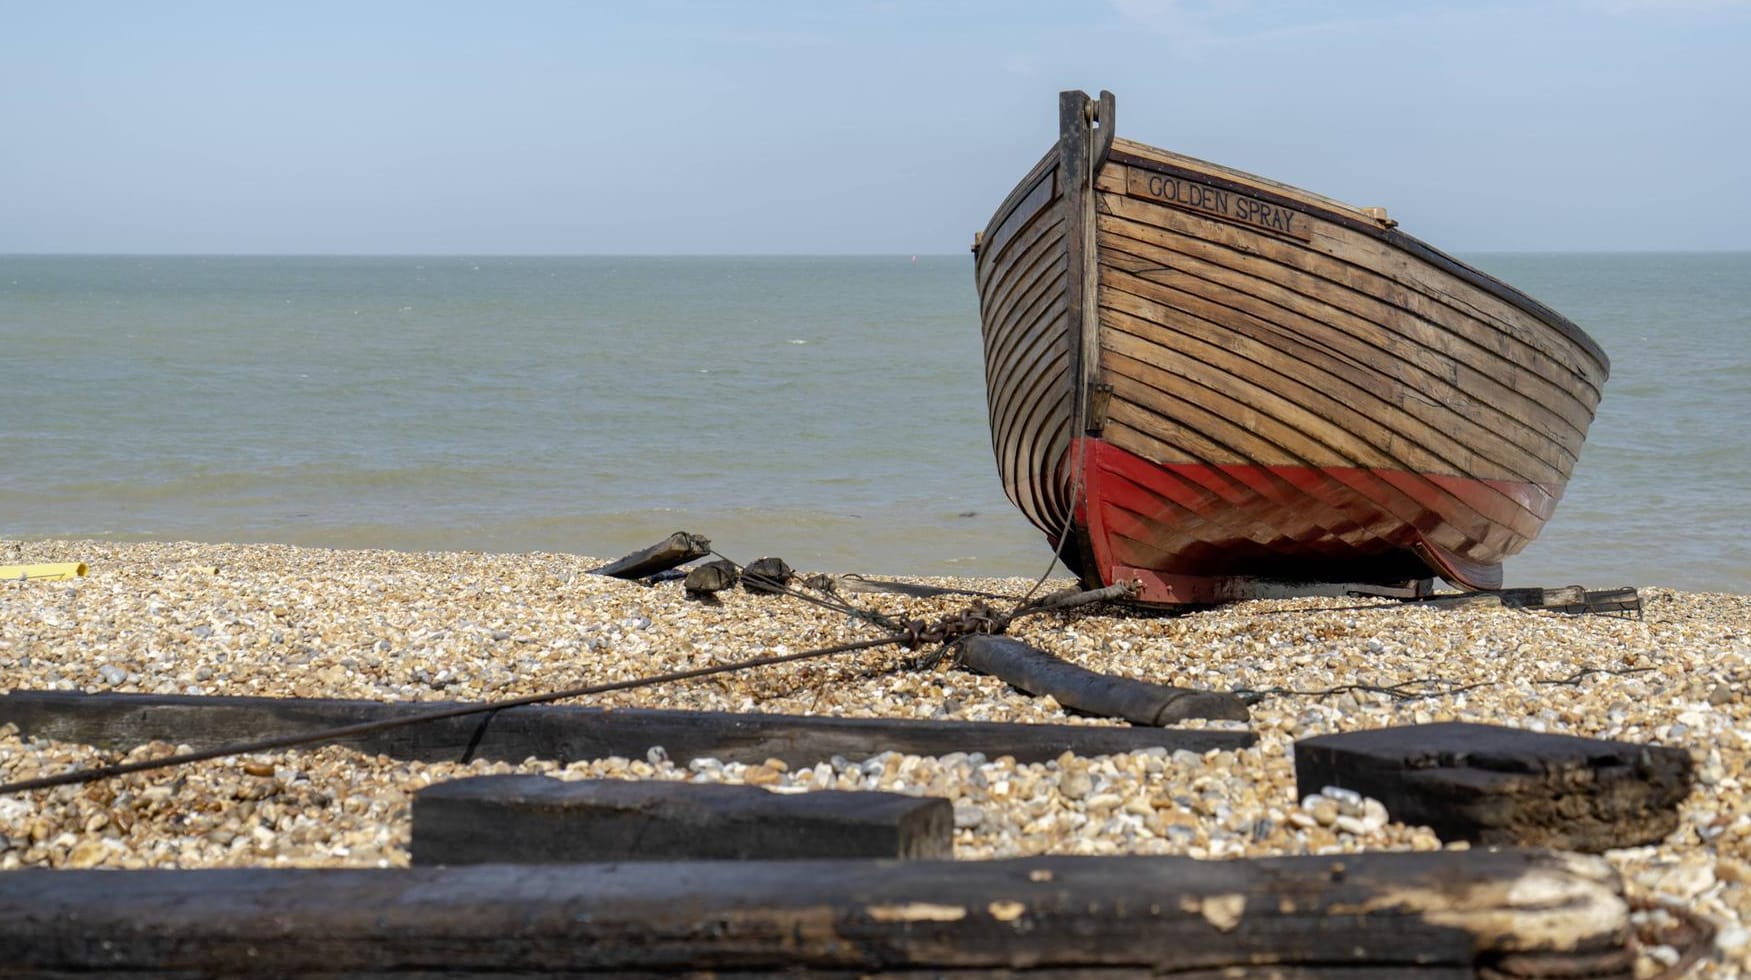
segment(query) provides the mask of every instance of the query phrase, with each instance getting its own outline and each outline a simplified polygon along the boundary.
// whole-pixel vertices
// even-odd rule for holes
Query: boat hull
[[[1552,514],[1579,454],[1609,367],[1603,353],[1580,329],[1536,301],[1396,230],[1388,218],[1237,171],[1111,137],[1111,97],[1098,110],[1080,93],[1065,93],[1060,142],[1016,185],[976,246],[993,446],[1005,491],[1092,585],[1139,579],[1149,603],[1211,602],[1303,586],[1354,584],[1409,586],[1436,574],[1469,588],[1499,588],[1502,561],[1530,544]],[[1082,121],[1104,111],[1105,133]]]

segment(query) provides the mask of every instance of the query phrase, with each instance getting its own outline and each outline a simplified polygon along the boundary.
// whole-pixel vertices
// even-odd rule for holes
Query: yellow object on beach
[[[82,562],[75,563],[56,563],[0,566],[0,581],[13,580],[68,580],[87,575],[87,566]]]

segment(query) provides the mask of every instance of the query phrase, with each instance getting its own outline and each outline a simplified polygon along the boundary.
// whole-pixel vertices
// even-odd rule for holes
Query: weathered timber
[[[1458,609],[1499,608],[1504,606],[1504,600],[1498,593],[1486,591],[1451,594],[1441,594],[1419,597],[1411,600],[1413,604],[1424,607],[1438,609]]]
[[[1577,604],[1547,607],[1555,610],[1573,614],[1585,613],[1606,614],[1620,613],[1626,615],[1633,613],[1640,618],[1643,606],[1638,592],[1633,586],[1600,590],[1590,590],[1585,592],[1581,602]]]
[[[596,574],[626,579],[637,579],[671,569],[709,555],[711,546],[708,538],[678,530],[662,541],[591,571]]]
[[[1680,748],[1529,732],[1500,726],[1455,722],[1376,729],[1315,737],[1294,743],[1298,790],[1305,795],[1329,785],[1348,788],[1381,801],[1395,821],[1430,826],[1442,839],[1511,846],[1540,846],[1589,852],[1658,842],[1678,826],[1678,807],[1691,789],[1694,761]]]
[[[1171,857],[1056,857],[970,862],[852,860],[476,866],[377,870],[19,871],[0,876],[0,965],[20,973],[126,972],[375,976],[436,973],[737,974],[1013,976],[1038,970],[1078,977],[1227,976],[1326,977],[1631,976],[1629,916],[1615,877],[1602,859],[1541,853],[1472,851],[1208,861]]]
[[[1640,613],[1642,607],[1638,591],[1632,587],[1597,590],[1587,590],[1578,585],[1565,587],[1506,589],[1498,593],[1504,605],[1515,608],[1538,609],[1572,614],[1601,613]]]
[[[1569,606],[1585,601],[1585,589],[1580,586],[1559,587],[1503,588],[1495,593],[1505,607],[1535,609]]]
[[[1140,725],[1162,726],[1190,719],[1248,720],[1251,716],[1243,703],[1232,694],[1171,687],[1134,679],[1101,674],[1061,660],[1049,653],[1009,637],[976,635],[961,640],[959,662],[965,668],[992,675],[1034,695],[1051,695],[1064,707],[1093,715],[1121,718]]]
[[[734,563],[723,558],[699,565],[689,570],[683,581],[684,590],[690,595],[697,596],[710,595],[733,588],[739,582],[739,572]]]
[[[792,766],[811,765],[839,756],[858,761],[888,751],[935,756],[958,752],[1014,757],[1021,762],[1048,761],[1067,751],[1084,756],[1142,751],[1154,747],[1196,751],[1242,748],[1256,741],[1252,732],[829,717],[550,705],[507,708],[486,716],[458,717],[387,730],[338,742],[368,753],[424,761],[455,760],[464,756],[517,762],[529,757],[566,761],[614,756],[640,758],[659,745],[677,762],[707,757],[753,764],[777,757]],[[15,723],[23,735],[123,749],[156,740],[203,749],[239,742],[424,713],[447,706],[445,702],[387,703],[358,700],[175,696],[16,690],[0,697],[0,724]]]
[[[416,865],[504,863],[529,864],[605,861],[760,860],[820,858],[952,859],[953,809],[948,800],[891,793],[824,790],[798,794],[775,794],[755,786],[619,780],[566,781],[540,775],[512,774],[461,779],[437,784],[416,792],[412,806],[411,861]]]

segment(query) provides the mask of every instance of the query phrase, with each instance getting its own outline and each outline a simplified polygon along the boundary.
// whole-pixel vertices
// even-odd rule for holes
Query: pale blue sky
[[[0,252],[403,253],[960,253],[1019,175],[1055,138],[1058,89],[1115,90],[1120,134],[1270,176],[1361,205],[1387,205],[1408,231],[1448,250],[1751,249],[1751,3],[1744,0],[1481,0],[1475,3],[1116,0],[1112,2],[545,2],[113,2],[0,0]]]

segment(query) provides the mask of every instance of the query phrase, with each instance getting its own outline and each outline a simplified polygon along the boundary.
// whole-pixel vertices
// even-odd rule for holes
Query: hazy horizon
[[[962,258],[963,252],[866,252],[862,251],[770,252],[440,252],[147,252],[65,251],[61,252],[0,252],[0,256],[14,258],[320,258],[666,258],[674,259],[695,258],[717,259],[734,258],[764,259],[851,258]],[[1679,248],[1563,249],[1517,249],[1497,248],[1453,250],[1456,254],[1480,256],[1495,255],[1727,255],[1751,253],[1751,247],[1742,248],[1694,249]]]
[[[720,2],[681,0],[622,6],[532,0],[512,6],[391,0],[361,6],[323,0],[292,6],[74,0],[12,7],[0,45],[0,253],[18,255],[934,255],[961,253],[1017,179],[1055,139],[1058,90],[1115,91],[1120,135],[1281,180],[1359,206],[1387,206],[1406,232],[1454,253],[1751,251],[1751,135],[1740,122],[1751,114],[1751,0],[1495,0],[1406,4],[1389,0],[1111,0],[1105,3]]]

